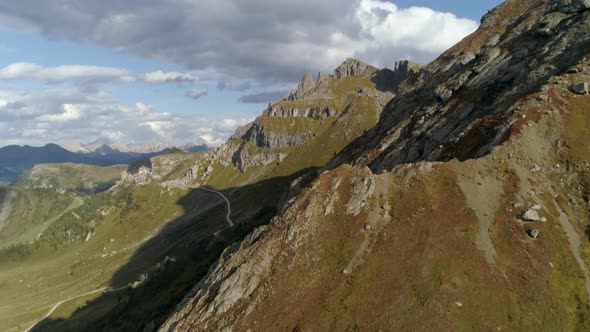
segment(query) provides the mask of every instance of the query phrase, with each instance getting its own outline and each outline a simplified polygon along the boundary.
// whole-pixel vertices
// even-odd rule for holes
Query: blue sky
[[[160,142],[182,143],[188,141],[203,140],[212,145],[219,145],[240,125],[249,122],[264,109],[266,101],[260,94],[284,96],[306,71],[330,71],[347,57],[355,57],[378,66],[391,66],[395,60],[405,58],[424,63],[432,59],[476,28],[482,15],[501,1],[454,1],[362,0],[346,2],[339,0],[314,1],[306,0],[290,3],[229,0],[220,8],[219,2],[197,2],[181,7],[173,1],[132,0],[122,3],[113,0],[97,1],[83,0],[75,7],[65,2],[28,1],[0,4],[0,145],[81,142],[129,143]],[[260,103],[246,103],[239,100],[245,96],[247,101],[260,99]],[[408,9],[415,6],[426,7],[432,10]],[[149,73],[156,74],[157,80],[148,80]],[[191,90],[198,98],[186,97]]]
[[[439,11],[444,11],[453,13],[458,16],[467,18],[478,21],[488,10],[495,7],[504,1],[497,0],[480,0],[474,1],[462,0],[452,1],[430,0],[398,0],[394,1],[390,1],[404,8],[414,6],[424,6]]]

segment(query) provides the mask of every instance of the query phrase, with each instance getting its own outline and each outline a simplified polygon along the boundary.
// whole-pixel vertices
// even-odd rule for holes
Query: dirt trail
[[[13,205],[17,195],[18,194],[14,191],[10,190],[6,190],[6,192],[2,201],[0,201],[0,231],[1,233],[2,229],[12,210]]]
[[[226,220],[229,226],[232,227],[235,225],[231,219],[231,204],[228,198],[222,193],[218,191],[202,187],[194,187],[194,189],[197,189],[206,191],[214,193],[218,195],[224,199],[227,205],[227,209]]]
[[[68,298],[64,300],[58,302],[49,310],[47,314],[38,320],[33,323],[30,327],[25,330],[25,332],[29,332],[38,324],[42,321],[49,317],[58,307],[67,302],[75,299],[91,295],[97,293],[107,293],[116,292],[128,288],[128,286],[118,288],[114,289],[111,287],[106,287],[89,292]]]

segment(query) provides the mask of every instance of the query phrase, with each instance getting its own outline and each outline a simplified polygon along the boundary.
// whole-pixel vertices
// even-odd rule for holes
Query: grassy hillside
[[[282,163],[248,168],[243,172],[233,165],[224,166],[204,154],[175,153],[153,158],[142,166],[150,168],[147,184],[124,183],[113,189],[81,199],[80,193],[92,192],[91,188],[122,172],[116,167],[106,169],[65,165],[43,165],[29,172],[17,185],[25,193],[29,187],[43,187],[65,192],[61,206],[54,209],[62,212],[39,220],[51,220],[43,225],[43,231],[28,227],[38,238],[31,244],[22,243],[11,251],[4,250],[0,265],[0,281],[11,275],[17,276],[0,288],[0,294],[10,305],[0,307],[0,329],[9,331],[21,329],[43,315],[51,304],[74,295],[88,292],[103,286],[120,287],[136,281],[147,275],[147,280],[142,286],[114,294],[96,294],[69,302],[55,312],[44,326],[49,330],[74,331],[83,326],[85,330],[138,330],[153,319],[158,325],[167,317],[168,313],[186,293],[206,272],[225,247],[242,238],[255,227],[269,222],[276,213],[276,205],[294,179],[324,164],[350,141],[375,124],[378,117],[375,99],[356,93],[359,87],[375,89],[369,79],[349,77],[341,81],[330,79],[328,96],[338,109],[338,117],[324,120],[260,117],[260,122],[265,126],[282,134],[292,134],[302,130],[313,131],[315,135],[299,147],[276,149],[289,155]],[[189,188],[195,184],[206,185],[223,192],[230,199],[235,227],[230,228],[225,221],[226,205],[216,194]],[[271,150],[245,143],[251,154]],[[36,201],[58,202],[52,195],[42,199],[35,196]],[[192,181],[185,177],[191,168],[195,171]],[[23,235],[20,239],[31,239]]]
[[[64,164],[40,164],[35,166],[18,180],[15,186],[26,188],[39,188],[65,192],[93,193],[103,191],[111,187],[120,178],[121,172],[128,168],[122,165],[107,167],[101,167],[89,165],[66,163]]]
[[[36,239],[45,229],[49,225],[65,212],[81,204],[81,200],[72,194],[60,194],[52,190],[40,189],[12,188],[16,193],[16,198],[11,212],[0,234],[0,248],[7,247],[14,244],[21,243],[27,243]]]

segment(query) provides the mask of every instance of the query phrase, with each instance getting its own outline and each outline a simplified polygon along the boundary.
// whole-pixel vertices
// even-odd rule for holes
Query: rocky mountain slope
[[[305,84],[305,91],[272,104],[249,126],[239,129],[231,140],[214,151],[194,153],[174,149],[167,154],[138,160],[128,167],[110,190],[96,193],[78,191],[80,180],[86,178],[85,184],[96,183],[91,173],[111,174],[111,169],[100,168],[77,174],[77,165],[42,165],[28,173],[21,183],[19,194],[4,234],[0,233],[0,277],[17,276],[18,280],[0,283],[0,295],[7,304],[0,309],[0,330],[16,331],[25,329],[58,301],[105,287],[130,287],[119,293],[95,294],[65,303],[48,319],[35,326],[37,330],[62,331],[129,331],[162,324],[183,296],[200,280],[226,247],[242,239],[259,226],[267,224],[277,213],[277,206],[296,179],[323,167],[348,144],[376,125],[380,110],[400,89],[402,79],[416,76],[416,65],[400,62],[395,70],[379,69],[349,58],[331,75]],[[19,215],[28,221],[24,231],[15,225]],[[27,214],[26,199],[36,203],[33,211]]]
[[[297,148],[314,141],[321,142],[321,137],[337,127],[342,131],[338,132],[345,137],[340,142],[348,142],[357,134],[353,131],[358,128],[370,128],[383,106],[393,98],[405,80],[416,75],[419,66],[408,61],[403,61],[395,64],[394,70],[377,68],[363,63],[355,59],[346,59],[329,77],[319,74],[315,82],[311,74],[306,74],[296,90],[288,98],[268,105],[267,109],[254,122],[239,129],[229,142],[215,150],[211,158],[223,166],[233,164],[243,171],[253,166],[264,166],[274,163],[280,163]],[[324,152],[338,151],[342,144],[337,143]],[[308,144],[307,150],[312,149],[312,144]]]
[[[297,182],[268,226],[262,226],[224,251],[220,259],[177,307],[173,315],[160,327],[160,331],[407,330],[590,330],[590,182],[590,97],[586,88],[590,78],[590,3],[586,1],[509,0],[483,17],[481,28],[401,85],[394,99],[383,109],[378,124],[343,150],[322,170]],[[311,85],[308,78],[300,87],[304,91]]]

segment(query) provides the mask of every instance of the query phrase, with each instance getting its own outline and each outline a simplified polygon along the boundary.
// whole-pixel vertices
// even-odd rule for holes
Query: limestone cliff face
[[[304,95],[309,91],[316,87],[316,86],[319,82],[320,77],[318,77],[318,82],[315,82],[311,73],[307,73],[303,78],[301,82],[298,86],[295,92],[294,92],[290,95],[288,99],[291,100],[297,100],[303,98]]]
[[[378,68],[368,65],[356,59],[348,58],[338,67],[334,71],[333,76],[338,79],[354,76],[370,76],[378,70]]]
[[[411,81],[400,85],[397,95],[382,112],[378,125],[351,144],[320,173],[295,183],[272,222],[229,248],[162,326],[160,331],[373,330],[541,330],[589,330],[590,288],[588,225],[590,197],[590,146],[587,139],[590,134],[590,96],[577,94],[571,86],[590,81],[590,4],[586,1],[529,1],[511,0],[486,15],[479,30],[414,75]],[[374,70],[349,60],[336,74],[342,77]],[[532,222],[525,217],[532,210],[540,216]]]
[[[293,107],[288,107],[281,104],[275,104],[270,106],[263,114],[274,117],[307,117],[315,119],[324,119],[330,117],[336,116],[336,111],[329,106],[325,106]]]
[[[267,131],[263,125],[256,123],[254,123],[248,132],[242,136],[243,140],[263,148],[277,148],[296,147],[306,142],[313,134],[309,132],[297,132],[290,135],[271,131]]]

